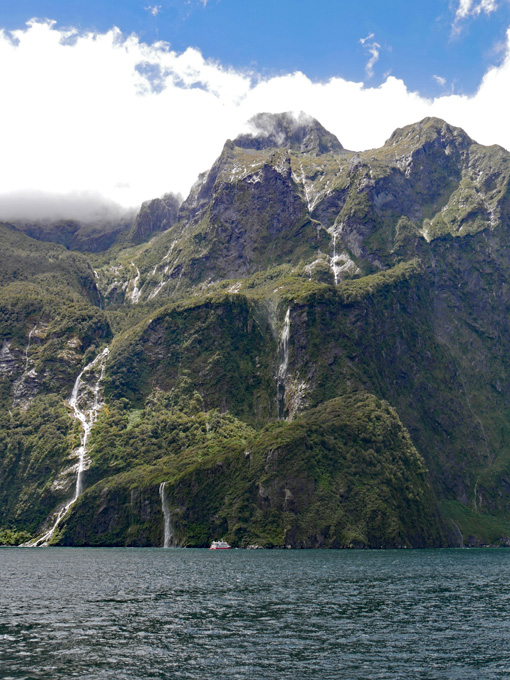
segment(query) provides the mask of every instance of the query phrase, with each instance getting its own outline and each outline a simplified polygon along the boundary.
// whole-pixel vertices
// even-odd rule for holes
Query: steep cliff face
[[[113,344],[106,385],[107,393],[114,398],[128,398],[136,405],[142,405],[147,397],[156,389],[167,391],[180,388],[183,383],[201,395],[205,409],[228,410],[250,422],[264,423],[274,417],[276,412],[276,401],[273,396],[274,374],[277,357],[277,349],[268,320],[264,319],[243,295],[225,295],[196,303],[180,304],[161,309],[148,323],[143,323]]]
[[[219,455],[211,454],[166,483],[174,545],[208,546],[212,537],[223,536],[236,545],[246,546],[255,544],[267,547],[417,547],[446,545],[447,532],[441,522],[423,463],[393,409],[371,395],[356,394],[328,402],[292,423],[281,423],[251,438],[242,450],[231,441]],[[82,496],[79,508],[63,526],[63,543],[69,545],[135,545],[162,544],[164,517],[156,479],[166,476],[160,467],[98,483]]]
[[[285,263],[314,267],[318,262],[330,268],[335,282],[378,271],[429,251],[427,244],[440,237],[472,235],[487,228],[493,229],[508,218],[510,166],[508,153],[499,147],[481,147],[459,129],[432,118],[396,131],[382,148],[357,154],[347,150],[315,120],[263,114],[253,120],[253,131],[227,143],[214,166],[201,176],[178,211],[175,223],[155,210],[152,221],[167,229],[135,258],[134,264],[124,259],[98,270],[106,301],[116,304],[130,298],[135,276],[139,275],[140,301],[160,300],[187,292],[192,286],[245,277]],[[152,214],[148,205],[139,216]]]
[[[317,220],[311,219],[307,184],[303,184],[301,159],[316,159],[338,168],[338,162],[345,154],[338,140],[314,120],[298,124],[290,116],[270,117],[255,118],[255,135],[246,135],[226,143],[221,155],[209,171],[201,175],[179,210],[176,224],[164,232],[135,262],[140,271],[141,301],[159,300],[185,292],[192,286],[200,284],[206,285],[226,279],[245,277],[283,263],[310,263],[331,249],[331,237]],[[131,277],[128,262],[120,262],[99,272],[106,301],[120,302],[119,291],[125,280]],[[274,117],[274,129],[270,129],[270,122]]]
[[[201,176],[180,207],[172,196],[146,203],[125,246],[91,258],[28,239],[5,227],[0,236],[12,255],[1,269],[0,397],[4,408],[0,442],[0,469],[8,483],[2,488],[3,526],[36,534],[51,525],[57,509],[68,507],[83,424],[76,417],[71,394],[80,371],[101,354],[101,381],[96,375],[98,406],[82,472],[84,492],[67,508],[50,540],[71,545],[162,545],[170,512],[174,544],[200,546],[223,534],[236,545],[312,547],[457,545],[510,542],[509,298],[510,154],[500,147],[483,147],[446,122],[430,118],[396,131],[382,148],[360,153],[345,150],[318,122],[307,117],[261,114],[252,120],[252,131],[228,142],[213,167]]]
[[[129,240],[136,244],[143,242],[158,232],[164,231],[170,228],[177,220],[178,212],[181,201],[179,197],[173,194],[167,194],[160,198],[153,199],[143,203],[133,225]]]

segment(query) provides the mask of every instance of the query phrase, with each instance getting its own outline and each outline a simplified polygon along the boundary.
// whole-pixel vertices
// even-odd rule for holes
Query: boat
[[[217,541],[213,541],[210,547],[211,550],[218,550],[231,549],[231,547],[227,542],[222,539],[222,540]]]

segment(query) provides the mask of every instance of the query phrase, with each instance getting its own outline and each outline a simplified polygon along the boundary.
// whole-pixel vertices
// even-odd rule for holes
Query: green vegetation
[[[443,545],[445,538],[424,465],[393,409],[370,394],[356,394],[330,401],[290,423],[274,424],[257,433],[231,417],[216,413],[186,413],[168,404],[176,403],[176,396],[159,394],[152,409],[132,431],[130,457],[144,464],[89,487],[63,528],[63,543],[72,545],[91,544],[141,545],[161,541],[162,519],[157,487],[162,480],[167,481],[177,542],[183,545],[205,546],[214,537],[224,535],[235,545],[259,544],[268,547],[297,547],[410,546]],[[123,453],[125,431],[117,418],[117,451]],[[103,435],[101,449],[94,447],[94,457],[113,447]],[[113,466],[127,466],[113,453]],[[105,537],[104,526],[107,520],[109,529]],[[144,521],[149,513],[152,522]]]
[[[441,509],[445,517],[448,518],[454,522],[458,531],[462,532],[463,544],[475,547],[483,545],[493,545],[506,546],[510,545],[510,519],[508,515],[504,516],[496,516],[477,511],[457,501],[448,501],[446,500],[441,502]]]
[[[0,474],[2,481],[0,488],[0,505],[2,509],[2,524],[7,524],[19,531],[34,533],[58,502],[62,502],[71,497],[75,478],[71,471],[66,471],[69,465],[68,456],[70,451],[78,442],[68,411],[61,399],[54,395],[35,397],[26,409],[20,407],[0,412]]]
[[[320,125],[295,130],[284,115],[276,120],[283,136],[242,137],[226,144],[220,157],[179,209],[173,198],[148,202],[131,232],[124,230],[110,250],[93,253],[73,252],[55,243],[43,243],[5,225],[0,225],[3,258],[0,267],[0,522],[0,544],[13,545],[40,534],[60,506],[74,496],[80,427],[68,402],[78,375],[108,343],[109,355],[101,385],[94,373],[84,388],[89,404],[102,404],[88,443],[83,493],[61,523],[51,542],[68,545],[161,545],[163,528],[159,487],[164,481],[177,543],[202,547],[221,535],[238,546],[305,547],[495,545],[510,543],[510,380],[509,283],[510,155],[499,147],[481,147],[460,130],[433,118],[395,132],[383,148],[356,154],[345,150]]]
[[[8,529],[0,529],[0,546],[17,546],[29,540],[31,536],[28,532],[24,531],[19,531]]]

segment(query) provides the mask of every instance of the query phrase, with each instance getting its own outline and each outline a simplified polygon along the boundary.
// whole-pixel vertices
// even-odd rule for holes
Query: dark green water
[[[99,679],[193,678],[308,679],[475,679],[510,678],[510,550],[372,551],[227,551],[136,549],[0,549],[0,678]]]

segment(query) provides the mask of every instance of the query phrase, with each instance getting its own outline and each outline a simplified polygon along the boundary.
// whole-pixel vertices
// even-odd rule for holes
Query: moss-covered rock
[[[326,403],[290,423],[281,423],[268,427],[258,434],[243,432],[245,439],[205,440],[176,455],[172,465],[167,446],[165,463],[138,468],[98,483],[85,492],[64,526],[62,542],[69,545],[162,545],[163,523],[159,483],[165,477],[176,545],[207,546],[212,539],[224,536],[236,546],[256,544],[268,547],[420,547],[446,544],[447,540],[424,464],[393,409],[372,395],[356,393]]]

